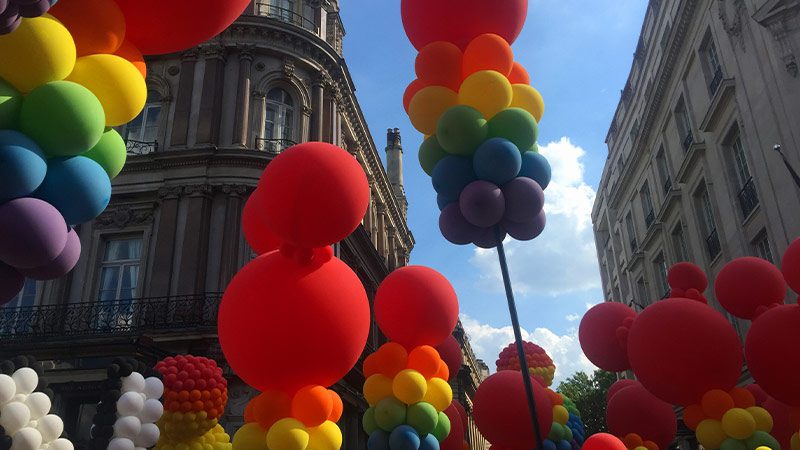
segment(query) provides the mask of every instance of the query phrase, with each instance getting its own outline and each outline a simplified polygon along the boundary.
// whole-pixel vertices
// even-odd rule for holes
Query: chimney
[[[387,130],[387,144],[386,149],[387,159],[387,174],[396,198],[403,208],[404,216],[407,209],[407,200],[405,195],[403,177],[403,153],[400,130],[397,128]]]

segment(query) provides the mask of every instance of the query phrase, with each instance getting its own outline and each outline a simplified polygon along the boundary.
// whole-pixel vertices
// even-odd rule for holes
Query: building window
[[[661,298],[665,298],[669,296],[670,292],[670,287],[668,281],[668,267],[663,252],[661,252],[654,261],[654,267],[657,280],[657,284]]]
[[[705,237],[706,247],[709,258],[713,260],[720,253],[721,249],[717,227],[715,221],[711,200],[707,185],[704,183],[698,192],[696,199],[698,206],[701,225],[703,233]]]
[[[656,157],[656,166],[662,186],[663,191],[665,195],[669,193],[672,188],[672,182],[663,147],[661,147]]]
[[[737,197],[743,218],[747,218],[753,211],[758,206],[759,202],[753,179],[750,172],[740,134],[737,128],[729,142],[728,150],[730,154],[730,160],[733,167],[734,176],[736,181],[736,187],[738,191]]]
[[[643,308],[650,303],[650,296],[647,290],[645,279],[642,277],[640,277],[637,282],[637,294],[638,298],[639,306]]]
[[[295,104],[294,100],[288,92],[281,88],[273,88],[267,93],[266,112],[265,134],[264,139],[259,148],[269,151],[278,152],[295,144],[294,136],[295,108]]]
[[[682,223],[679,222],[672,232],[672,241],[675,254],[677,261],[675,262],[685,262],[689,261],[688,249],[683,229]]]
[[[679,135],[682,141],[682,145],[685,151],[688,151],[691,146],[694,142],[694,139],[691,124],[685,103],[682,98],[675,111],[675,118]]]
[[[17,308],[33,306],[36,302],[38,291],[38,283],[34,280],[30,279],[26,279],[22,290],[11,300],[2,306],[8,308]]]
[[[125,126],[124,132],[127,148],[130,153],[139,154],[149,153],[156,150],[158,145],[157,141],[159,134],[159,128],[163,106],[163,100],[161,94],[155,91],[148,91],[147,102],[142,111],[138,116]]]
[[[710,34],[702,51],[709,81],[709,88],[711,95],[715,94],[721,83],[723,76],[723,74],[719,58],[715,44]]]
[[[758,257],[766,260],[774,264],[774,259],[766,230],[762,230],[753,241],[752,244],[754,255]]]
[[[645,224],[648,229],[655,221],[655,214],[649,185],[646,181],[640,193],[641,195],[642,206],[645,219]]]
[[[111,239],[106,243],[100,273],[100,282],[98,300],[105,301],[132,300],[139,296],[138,284],[141,260],[142,244],[142,238]]]
[[[625,223],[626,221],[626,226],[629,239],[630,249],[631,254],[635,253],[638,249],[638,246],[636,234],[635,225],[633,221],[632,214],[630,211],[626,216]]]

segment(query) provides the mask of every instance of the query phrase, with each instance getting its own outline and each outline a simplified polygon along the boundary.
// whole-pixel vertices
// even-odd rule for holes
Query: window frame
[[[665,255],[663,251],[659,251],[657,256],[652,260],[655,272],[655,278],[660,291],[659,293],[661,299],[669,297],[670,292],[670,287],[668,279],[668,275],[669,269]]]
[[[774,254],[767,230],[766,229],[762,229],[751,242],[751,246],[754,256],[764,259],[774,264],[775,262]]]
[[[146,268],[146,246],[147,240],[143,233],[137,234],[113,235],[103,236],[100,241],[100,247],[97,260],[97,272],[94,293],[92,297],[96,302],[121,302],[128,301],[133,302],[144,297],[144,287],[142,282]],[[114,299],[102,299],[102,292],[107,291],[102,288],[104,279],[103,274],[105,268],[112,267],[118,267],[121,269],[132,265],[133,260],[138,262],[138,268],[135,281],[136,284],[134,288],[135,294],[129,299],[120,297],[122,278],[122,271],[117,275],[118,279],[116,285]],[[138,239],[140,243],[139,255],[139,259],[132,259],[108,261],[105,260],[105,253],[111,243],[115,241],[121,241],[134,240]]]

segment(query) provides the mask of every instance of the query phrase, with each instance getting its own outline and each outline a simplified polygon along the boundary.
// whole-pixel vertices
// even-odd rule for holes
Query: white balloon
[[[36,420],[48,414],[52,406],[50,398],[45,394],[41,392],[35,392],[27,397],[25,403],[29,408],[32,420]]]
[[[163,382],[159,379],[155,377],[150,377],[145,380],[145,387],[143,392],[147,397],[149,399],[160,399],[163,395],[164,391],[164,387]]]
[[[108,445],[107,450],[135,450],[135,447],[133,443],[130,439],[122,438],[115,438],[110,441]]]
[[[11,450],[38,450],[42,443],[42,436],[35,428],[26,427],[21,429],[13,435]]]
[[[13,379],[9,376],[4,374],[0,374],[0,407],[11,401],[16,393],[16,385]]]
[[[145,386],[145,379],[140,373],[136,372],[132,372],[131,375],[122,379],[122,392],[135,392],[140,393],[144,390]]]
[[[125,416],[117,419],[113,427],[115,437],[127,438],[133,440],[138,436],[141,430],[142,424],[138,417],[134,416]]]
[[[152,423],[150,424],[142,424],[140,433],[138,437],[134,440],[134,444],[138,447],[142,447],[146,448],[153,447],[158,441],[160,437],[160,430],[157,425]]]
[[[164,412],[164,408],[162,403],[156,399],[149,399],[144,402],[144,406],[142,410],[139,415],[142,423],[156,423],[162,416]]]
[[[138,416],[144,407],[144,402],[140,394],[135,392],[126,392],[120,396],[117,402],[117,411],[119,416]]]
[[[74,445],[68,439],[60,438],[50,443],[49,450],[74,450]]]
[[[12,436],[22,428],[26,426],[30,421],[30,411],[26,405],[20,402],[12,402],[7,404],[0,409],[0,426],[4,427],[6,434]]]
[[[50,414],[45,416],[38,420],[37,427],[42,436],[44,442],[50,443],[58,439],[64,431],[64,427],[63,420],[57,415]]]
[[[16,385],[16,392],[19,394],[23,394],[27,395],[33,393],[39,382],[39,378],[37,374],[33,369],[26,367],[17,370],[12,376],[12,378]]]
[[[18,394],[15,394],[11,401],[12,402],[18,402],[23,403],[27,402],[28,394],[17,393]]]

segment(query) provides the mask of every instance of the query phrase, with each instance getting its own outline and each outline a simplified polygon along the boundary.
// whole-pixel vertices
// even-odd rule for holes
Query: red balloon
[[[527,17],[528,0],[503,0],[502,5],[484,0],[401,0],[401,11],[404,28],[413,46],[419,50],[428,44],[437,41],[447,41],[464,48],[477,36],[488,33],[493,33],[502,37],[510,44],[514,42],[521,32]]]
[[[342,261],[332,257],[330,246],[316,250],[312,263],[300,263],[277,252],[262,255],[244,267],[234,278],[226,290],[220,307],[218,323],[220,343],[229,364],[246,383],[262,391],[273,389],[293,393],[303,387],[314,384],[330,386],[340,379],[355,365],[366,343],[370,326],[370,309],[365,291],[357,275]]]
[[[247,6],[251,4],[251,0],[186,0],[174,1],[152,0],[116,0],[125,17],[126,25],[126,39],[130,41],[145,55],[165,54],[185,50],[208,40],[220,33],[233,23],[244,11]]]
[[[606,401],[609,402],[611,398],[623,389],[633,385],[640,385],[637,381],[629,379],[620,379],[611,386],[608,391],[606,397]]]
[[[797,355],[797,350],[800,346],[800,307],[796,303],[773,308],[762,314],[753,322],[746,338],[745,351],[748,366],[754,379],[765,392],[779,401],[792,405],[800,405],[800,390],[797,383],[797,375],[800,371],[800,359]]]
[[[584,443],[581,450],[627,450],[624,443],[618,438],[610,434],[604,433],[598,433],[589,437]]]
[[[458,411],[462,426],[465,431],[465,433],[468,428],[468,415],[462,403],[458,400],[454,400],[451,405]]]
[[[530,85],[532,81],[528,72],[522,64],[518,62],[514,62],[511,72],[508,77],[509,81],[513,84],[523,84]]]
[[[294,245],[307,248],[327,246],[343,240],[357,228],[366,213],[370,197],[370,189],[366,175],[357,160],[345,150],[327,143],[311,142],[294,146],[284,151],[269,164],[262,175],[259,186],[264,195],[260,197],[266,222],[273,234]]]
[[[450,335],[440,344],[435,347],[439,353],[441,358],[447,366],[450,374],[450,379],[456,378],[461,368],[463,361],[463,356],[460,344],[454,336]]]
[[[681,262],[672,266],[668,273],[668,283],[673,289],[677,289],[683,291],[694,289],[701,293],[707,289],[708,285],[708,280],[706,275],[701,268],[691,263],[685,262]]]
[[[443,86],[457,92],[461,85],[462,79],[462,63],[463,55],[461,50],[455,45],[449,42],[432,42],[420,50],[415,62],[415,71],[419,79],[426,86]]]
[[[675,413],[671,405],[658,399],[646,390],[640,383],[634,383],[618,391],[608,402],[606,413],[606,419],[609,431],[616,436],[625,436],[631,433],[638,434],[644,440],[654,441],[660,448],[666,449],[674,440],[677,434],[677,421]]]
[[[252,249],[259,255],[276,250],[280,247],[281,243],[280,239],[269,231],[261,208],[262,204],[260,198],[262,194],[260,190],[256,189],[251,195],[244,207],[242,218],[242,227],[245,238]]]
[[[425,83],[418,79],[416,79],[410,83],[406,89],[403,96],[403,103],[406,113],[408,113],[411,101],[416,94],[421,90],[427,86]]]
[[[441,450],[463,450],[463,445],[466,428],[462,419],[461,414],[456,405],[458,401],[454,401],[444,412],[450,420],[451,425],[451,429],[450,433],[445,440],[441,442],[440,447]]]
[[[490,442],[496,445],[514,448],[536,448],[536,441],[530,412],[528,406],[527,397],[521,373],[516,371],[500,371],[490,376],[479,385],[474,397],[473,416],[480,433]],[[539,428],[542,435],[542,439],[546,439],[552,425],[553,417],[552,411],[553,407],[546,389],[532,379]]]
[[[686,406],[699,402],[704,394],[713,389],[728,391],[736,386],[742,369],[742,352],[738,335],[725,317],[704,303],[694,300],[679,298],[671,298],[656,303],[646,308],[633,323],[628,336],[628,353],[634,373],[644,387],[658,398],[671,404]]]
[[[783,303],[786,293],[786,285],[782,273],[771,263],[763,259],[752,257],[742,257],[734,260],[724,266],[717,276],[715,282],[715,292],[717,300],[728,311],[735,316],[748,320],[753,320],[757,315],[773,305]]]
[[[409,349],[423,345],[439,346],[452,332],[458,320],[458,302],[455,291],[447,279],[437,271],[423,266],[407,266],[396,270],[386,277],[378,289],[374,301],[375,319],[380,329],[390,340],[398,343]]]
[[[769,398],[768,394],[757,384],[753,383],[754,384],[749,384],[744,387],[753,394],[756,401],[756,406],[760,406],[764,404]]]
[[[782,271],[786,282],[796,293],[800,294],[800,239],[796,239],[788,248],[782,259]]]
[[[606,302],[595,306],[586,313],[581,321],[579,328],[579,338],[582,350],[589,360],[597,366],[605,370],[617,372],[630,369],[630,365],[626,348],[617,336],[617,330],[624,327],[624,322],[628,319],[635,319],[636,313],[629,307],[619,302]]]
[[[793,434],[798,432],[800,428],[800,408],[793,408],[771,397],[764,402],[763,407],[769,412],[773,419],[773,428],[770,433],[780,444],[782,449],[791,449],[790,441]]]

